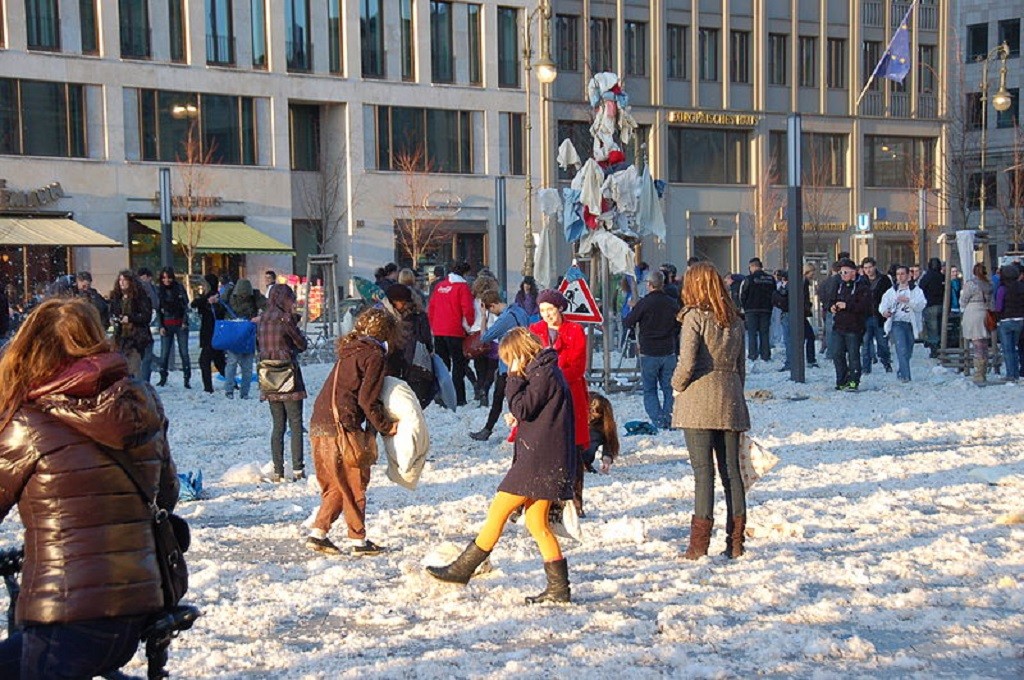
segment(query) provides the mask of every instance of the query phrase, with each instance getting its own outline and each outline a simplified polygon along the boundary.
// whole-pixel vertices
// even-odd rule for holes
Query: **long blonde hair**
[[[6,426],[24,403],[30,391],[41,385],[79,359],[113,350],[106,336],[96,308],[85,299],[52,298],[38,305],[27,317],[0,357],[0,403],[3,409],[0,413],[0,431]]]
[[[500,342],[498,349],[499,358],[510,368],[514,360],[519,359],[518,369],[514,372],[509,368],[510,374],[520,376],[524,374],[525,367],[541,352],[543,348],[535,336],[526,327],[515,327],[507,332]]]
[[[684,277],[683,289],[681,295],[684,306],[711,312],[719,326],[728,328],[738,317],[738,313],[725,287],[723,279],[712,263],[702,261],[688,267]]]

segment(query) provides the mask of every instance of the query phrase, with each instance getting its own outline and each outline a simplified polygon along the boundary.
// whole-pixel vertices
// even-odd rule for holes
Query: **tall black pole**
[[[502,291],[508,291],[507,268],[507,233],[506,178],[498,175],[495,179],[495,207],[496,241],[494,249],[495,255],[494,261],[495,269]]]
[[[172,223],[172,205],[170,167],[159,168],[159,199],[161,234],[161,267],[173,266]]]
[[[787,124],[788,192],[787,258],[789,275],[788,291],[789,321],[789,354],[786,358],[789,362],[791,380],[795,382],[805,382],[805,368],[803,347],[805,322],[804,309],[804,283],[802,259],[803,253],[802,225],[803,221],[801,174],[802,161],[801,154],[801,117],[799,113],[789,115]]]

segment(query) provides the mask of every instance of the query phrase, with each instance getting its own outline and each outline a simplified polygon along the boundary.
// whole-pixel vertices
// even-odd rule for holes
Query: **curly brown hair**
[[[353,330],[337,340],[336,351],[340,353],[342,347],[364,336],[369,336],[381,342],[387,342],[392,346],[399,334],[398,319],[391,313],[383,309],[374,307],[365,310],[357,317]]]

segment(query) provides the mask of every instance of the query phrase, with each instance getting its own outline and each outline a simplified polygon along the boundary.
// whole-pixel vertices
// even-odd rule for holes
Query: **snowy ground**
[[[435,582],[422,569],[424,558],[446,544],[460,548],[473,537],[512,453],[508,443],[471,441],[466,434],[482,426],[485,410],[471,407],[454,414],[431,406],[432,454],[419,489],[413,494],[389,482],[377,466],[368,494],[369,537],[394,549],[379,558],[325,557],[303,548],[301,524],[319,502],[309,485],[226,482],[223,473],[234,465],[268,461],[269,410],[265,404],[181,390],[179,373],[160,391],[171,422],[170,439],[180,471],[203,469],[208,498],[178,506],[193,526],[190,601],[205,612],[196,627],[173,645],[171,668],[176,677],[276,678],[395,677],[743,677],[1024,677],[1024,524],[1002,523],[1024,509],[1024,386],[976,388],[963,378],[931,367],[918,346],[912,386],[899,385],[894,374],[865,375],[861,394],[835,393],[831,366],[808,370],[807,384],[793,384],[774,366],[749,375],[750,404],[754,436],[780,456],[781,464],[749,493],[748,555],[733,562],[722,557],[724,513],[719,487],[711,559],[682,561],[693,502],[692,478],[681,432],[623,438],[624,452],[610,476],[587,475],[585,541],[562,541],[569,561],[574,603],[568,606],[525,606],[522,598],[544,587],[539,555],[526,530],[510,526],[492,556],[493,570],[462,587]],[[639,395],[613,397],[619,421],[645,419]],[[317,393],[329,367],[305,367],[311,394]],[[0,527],[0,544],[13,544],[20,528],[14,518]],[[141,651],[129,670],[143,674]],[[1003,485],[982,482],[981,470]]]

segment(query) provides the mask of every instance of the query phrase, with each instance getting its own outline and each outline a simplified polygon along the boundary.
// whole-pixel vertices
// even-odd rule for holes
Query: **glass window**
[[[786,85],[788,81],[788,35],[784,34],[770,34],[768,48],[768,83],[774,85]]]
[[[647,23],[627,21],[624,28],[625,46],[625,71],[627,75],[646,76],[647,38]]]
[[[140,125],[142,132],[142,160],[173,162],[180,162],[186,155],[185,145],[190,129],[195,125],[199,142],[198,154],[202,157],[208,156],[211,164],[256,165],[256,136],[254,99],[250,97],[227,96],[156,90],[139,90],[140,112]]]
[[[611,18],[591,17],[590,22],[590,64],[594,73],[613,71],[613,48],[614,24]]]
[[[579,16],[560,14],[555,16],[555,59],[557,67],[560,71],[574,72],[579,70],[579,53],[580,49],[579,26]]]
[[[25,4],[27,36],[27,47],[31,49],[60,51],[60,28],[59,5],[58,0],[25,0]]]
[[[0,79],[0,154],[60,157],[87,157],[84,102],[84,89],[82,85],[30,80]]]
[[[806,36],[800,36],[799,41],[799,58],[800,62],[799,83],[800,87],[816,87],[817,83],[817,69],[816,65],[817,47],[817,38]]]
[[[964,125],[965,129],[980,129],[982,126],[982,113],[983,111],[981,99],[981,94],[978,92],[970,92],[965,94]]]
[[[483,81],[482,76],[481,45],[481,6],[477,4],[467,4],[467,13],[469,52],[468,56],[469,64],[469,83],[475,85],[480,85]]]
[[[341,0],[329,0],[328,5],[329,62],[329,71],[334,74],[342,74],[344,69],[344,53],[342,47],[344,43],[343,36],[343,24],[341,16]]]
[[[206,35],[207,63],[218,65],[234,65],[234,49],[231,0],[206,0],[206,18],[207,22]]]
[[[98,40],[96,6],[95,0],[80,0],[79,5],[82,54],[98,54]],[[0,15],[0,20],[2,20],[2,15]]]
[[[827,44],[827,62],[826,67],[827,87],[834,89],[844,89],[847,87],[846,74],[846,40],[841,38],[829,38]]]
[[[983,186],[985,193],[985,205],[986,211],[997,208],[998,204],[998,190],[997,173],[993,171],[984,173],[976,172],[970,174],[968,184],[968,206],[972,209],[981,209],[981,195]]]
[[[377,168],[387,171],[417,171],[451,173],[473,173],[471,112],[465,111],[383,106],[377,108]]]
[[[876,187],[912,187],[919,186],[923,183],[928,186],[933,185],[935,138],[877,136],[867,135],[865,139],[866,160],[865,165],[865,186]]]
[[[401,39],[401,76],[403,81],[412,81],[415,77],[415,31],[413,15],[413,5],[412,0],[399,0],[399,12]]]
[[[731,41],[730,58],[730,82],[737,83],[750,83],[750,33],[745,31],[731,31],[730,37]]]
[[[718,73],[718,48],[719,30],[715,28],[700,28],[699,33],[700,69],[700,80],[704,82],[717,82],[719,78]]]
[[[122,58],[150,58],[150,33],[148,17],[148,0],[119,0],[120,49]]]
[[[1017,126],[1019,122],[1019,112],[1020,92],[1019,88],[1008,88],[1012,102],[1010,108],[1002,112],[996,111],[996,128],[1013,128]]]
[[[168,21],[170,56],[171,61],[177,63],[185,63],[187,58],[185,21],[184,14],[184,0],[168,0]],[[254,35],[253,44],[254,58],[258,47],[255,34],[256,28],[255,22],[253,27]],[[264,0],[254,0],[254,2],[261,2]],[[257,19],[254,14],[253,21]],[[263,51],[265,56],[265,45]]]
[[[666,33],[667,47],[667,77],[673,79],[688,79],[688,35],[689,27],[685,25],[668,24]]]
[[[521,176],[525,175],[525,144],[524,113],[508,113],[504,115],[507,127],[507,150],[508,166],[505,171],[510,175]]]
[[[452,3],[442,0],[430,0],[431,58],[431,77],[433,83],[450,83],[454,81],[454,69]]]
[[[301,171],[316,171],[320,169],[320,107],[315,105],[309,105],[291,104],[289,108],[290,140],[291,144],[290,162],[292,170]]]
[[[842,134],[810,133],[804,132],[801,138],[801,183],[807,186],[830,187],[846,187],[846,163],[848,135]],[[775,160],[778,171],[775,180],[779,183],[785,183],[787,179],[788,155],[786,133],[782,131],[771,131],[769,137],[769,154]]]
[[[749,175],[749,145],[750,133],[745,131],[675,127],[669,125],[668,134],[669,182],[704,184],[747,184]]]
[[[310,29],[310,17],[308,0],[285,0],[286,61],[288,70],[296,72],[308,72],[313,70]]]
[[[862,44],[862,75],[865,83],[867,83],[875,69],[881,57],[882,51],[882,43],[879,41],[869,41],[865,40]],[[882,85],[882,79],[876,78],[871,80],[869,90],[880,90]]]
[[[972,61],[976,59],[984,59],[988,52],[988,27],[987,23],[980,23],[967,26],[967,51],[966,56],[968,61]]]
[[[936,45],[920,44],[918,50],[919,58],[918,62],[919,66],[919,75],[918,84],[920,93],[933,93],[937,92],[937,72],[935,66]]]
[[[1020,56],[1020,18],[998,21],[998,36],[999,44],[1007,43],[1009,51],[1009,58],[1015,58]]]
[[[498,87],[519,87],[520,81],[520,72],[518,38],[518,9],[507,7],[498,7]]]
[[[360,0],[361,72],[363,77],[374,78],[383,78],[385,74],[384,56],[383,11],[383,0]]]

